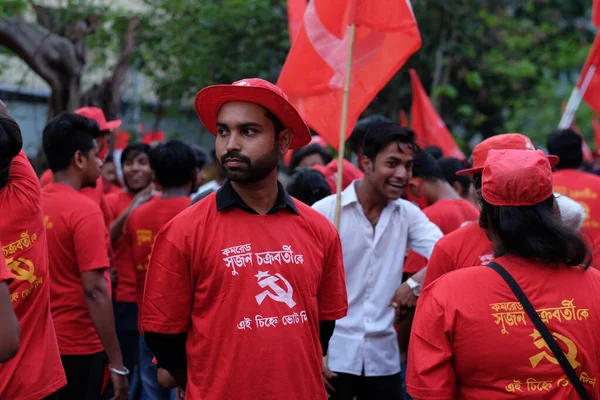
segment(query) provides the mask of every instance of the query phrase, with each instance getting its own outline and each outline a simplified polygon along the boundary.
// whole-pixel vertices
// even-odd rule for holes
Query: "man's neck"
[[[275,204],[278,196],[277,170],[275,169],[264,179],[258,182],[247,183],[231,182],[232,187],[244,202],[244,203],[257,212],[262,215],[266,214]]]
[[[357,196],[357,199],[361,206],[365,215],[375,214],[379,215],[389,202],[388,198],[380,196],[364,178],[363,180],[359,182],[355,188]]]
[[[80,178],[74,173],[71,173],[68,169],[64,171],[53,172],[53,178],[52,182],[62,184],[70,187],[77,191],[81,191],[82,187],[82,183]]]
[[[444,200],[452,200],[461,199],[460,195],[447,183],[445,182],[438,182],[437,185],[437,200],[435,201]]]
[[[176,187],[166,188],[162,188],[161,197],[163,199],[167,199],[183,197],[189,197],[191,192],[190,193],[190,188],[189,183],[188,185]]]

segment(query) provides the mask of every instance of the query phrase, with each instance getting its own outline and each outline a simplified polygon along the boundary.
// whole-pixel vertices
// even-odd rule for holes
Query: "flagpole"
[[[589,86],[597,68],[597,65],[590,65],[588,70],[582,83],[581,88],[575,86],[571,94],[560,121],[559,126],[560,129],[566,129],[570,127],[574,118],[575,114],[577,110],[580,105],[582,99]]]
[[[348,53],[346,63],[346,69],[343,93],[342,111],[340,129],[340,138],[338,154],[338,164],[336,190],[336,204],[334,222],[335,226],[339,231],[341,214],[341,200],[343,177],[343,166],[345,147],[345,139],[346,135],[349,95],[349,91],[351,76],[352,59],[354,38],[355,38],[355,25],[353,24],[349,26]]]

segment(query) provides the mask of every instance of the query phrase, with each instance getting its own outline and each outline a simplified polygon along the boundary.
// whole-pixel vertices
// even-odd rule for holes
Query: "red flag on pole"
[[[288,27],[290,42],[292,45],[294,41],[302,26],[302,22],[305,10],[307,6],[307,0],[287,0],[288,23]]]
[[[335,148],[339,147],[340,119],[343,96],[343,88],[348,51],[349,27],[353,23],[356,27],[353,51],[346,135],[350,134],[359,116],[379,91],[421,45],[421,39],[409,1],[391,0],[311,0],[306,8],[301,29],[289,53],[277,83],[285,92],[311,128],[315,130]]]
[[[130,132],[124,131],[120,131],[116,133],[115,138],[114,150],[124,150],[127,146],[131,137]]]
[[[165,133],[162,131],[151,131],[147,133],[146,133],[142,139],[142,143],[147,144],[149,144],[153,142],[161,142],[165,140]]]
[[[465,159],[464,155],[456,143],[443,121],[434,108],[422,85],[417,73],[414,69],[410,69],[411,84],[413,93],[411,115],[411,121],[412,129],[415,133],[417,141],[420,147],[434,146],[438,146],[446,157],[454,157],[460,159]]]
[[[600,28],[600,0],[595,0],[593,1],[592,14],[592,22],[595,26]]]
[[[600,70],[598,70],[598,66],[600,63],[600,35],[597,35],[591,48],[587,59],[581,72],[577,86],[582,97],[593,110],[598,114],[600,114]]]
[[[596,116],[592,116],[592,123],[595,142],[595,154],[600,157],[600,125]]]

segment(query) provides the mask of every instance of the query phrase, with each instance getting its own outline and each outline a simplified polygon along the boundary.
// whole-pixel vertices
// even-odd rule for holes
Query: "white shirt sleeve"
[[[335,205],[336,195],[330,195],[313,204],[312,207],[314,209],[318,212],[323,215],[327,218],[333,223],[335,210]]]
[[[430,258],[434,246],[443,235],[440,229],[428,219],[426,215],[415,205],[407,201],[403,201],[403,206],[406,207],[407,214],[408,234],[408,248],[428,259]]]

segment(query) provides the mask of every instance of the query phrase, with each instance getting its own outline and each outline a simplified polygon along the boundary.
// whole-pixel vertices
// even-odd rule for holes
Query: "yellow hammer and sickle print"
[[[28,280],[32,284],[36,279],[34,272],[34,265],[31,261],[24,258],[18,258],[16,261],[11,258],[5,260],[15,279],[22,281]],[[24,268],[22,265],[23,264],[29,268]]]
[[[559,364],[558,360],[553,356],[551,351],[545,340],[543,339],[538,331],[534,329],[533,333],[529,335],[534,341],[534,345],[539,349],[547,348],[549,352],[543,351],[529,358],[531,365],[535,368],[544,358],[554,364]],[[556,339],[563,342],[567,347],[567,352],[565,355],[567,359],[573,368],[576,368],[581,365],[576,359],[578,354],[578,350],[574,342],[565,336],[554,332],[552,335]]]

